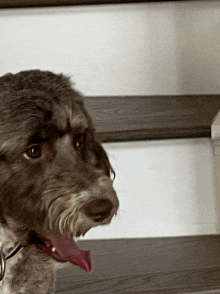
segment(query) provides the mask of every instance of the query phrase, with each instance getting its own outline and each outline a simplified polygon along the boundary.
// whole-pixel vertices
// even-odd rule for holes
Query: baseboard
[[[70,266],[64,269],[58,271],[57,285],[57,289],[56,293],[71,294],[71,293],[78,294],[86,293],[90,294],[97,293],[105,294],[116,293],[136,294],[185,293],[199,293],[203,294],[220,293],[220,235],[182,237],[160,238],[126,239],[82,241],[77,242],[80,248],[91,250],[95,260],[95,268],[92,274],[88,274],[75,266]]]

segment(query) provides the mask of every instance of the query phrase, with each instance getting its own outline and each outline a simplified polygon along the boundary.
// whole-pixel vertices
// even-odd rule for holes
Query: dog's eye
[[[74,145],[75,149],[79,149],[84,144],[86,140],[86,134],[79,134],[75,136],[74,139]]]
[[[42,153],[41,146],[42,145],[35,145],[31,147],[25,152],[24,156],[28,158],[29,159],[36,159],[40,157]]]

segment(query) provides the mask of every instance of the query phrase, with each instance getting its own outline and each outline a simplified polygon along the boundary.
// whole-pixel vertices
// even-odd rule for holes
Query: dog
[[[0,78],[0,281],[0,292],[4,294],[15,294],[22,293],[35,294],[54,293],[55,289],[56,264],[62,264],[71,263],[79,266],[88,272],[92,271],[92,258],[89,251],[83,251],[75,245],[75,237],[83,236],[90,229],[96,226],[109,224],[119,208],[119,201],[113,186],[114,171],[104,150],[97,137],[94,125],[84,105],[82,95],[74,89],[69,77],[62,74],[55,74],[49,71],[33,70],[28,70],[14,74],[8,73]]]

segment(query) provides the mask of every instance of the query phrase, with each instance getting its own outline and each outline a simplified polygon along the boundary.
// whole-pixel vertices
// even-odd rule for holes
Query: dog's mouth
[[[69,262],[73,264],[78,266],[84,270],[88,272],[92,272],[92,257],[90,251],[86,251],[82,250],[76,245],[74,240],[73,239],[63,238],[58,238],[54,237],[50,239],[51,240],[45,239],[43,240],[44,244],[43,249],[49,256],[60,262]]]

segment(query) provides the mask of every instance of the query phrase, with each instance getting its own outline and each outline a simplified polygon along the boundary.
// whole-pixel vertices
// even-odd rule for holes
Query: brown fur
[[[40,294],[52,291],[54,278],[53,265],[54,261],[41,250],[41,238],[62,237],[72,237],[82,235],[94,226],[108,224],[118,209],[118,200],[109,175],[113,172],[106,153],[96,137],[94,125],[84,106],[81,95],[73,89],[69,79],[63,75],[56,75],[52,73],[34,70],[12,74],[8,74],[0,78],[0,227],[5,232],[1,234],[0,240],[7,251],[6,241],[12,233],[14,237],[13,244],[21,243],[23,247],[18,259],[9,269],[4,280],[5,293],[27,293]],[[95,200],[100,200],[112,206],[108,211],[101,207],[92,210],[88,204]]]

